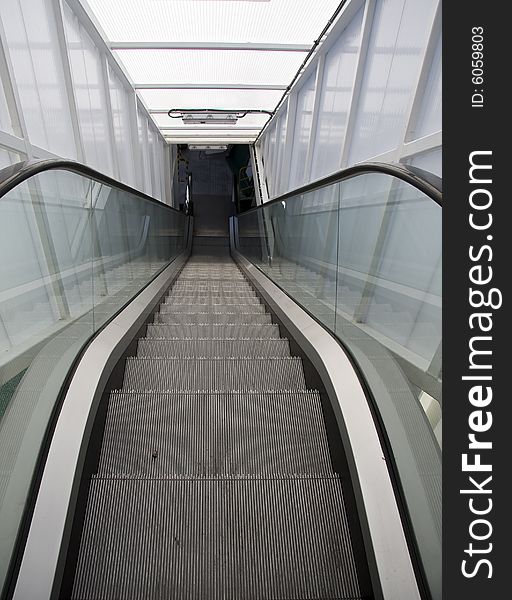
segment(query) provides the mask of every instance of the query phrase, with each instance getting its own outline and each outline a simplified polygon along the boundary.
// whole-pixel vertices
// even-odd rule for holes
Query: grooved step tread
[[[172,306],[188,304],[193,305],[200,305],[211,306],[224,305],[229,306],[233,305],[237,306],[242,305],[260,305],[261,303],[259,298],[253,294],[252,295],[240,296],[202,296],[197,295],[193,296],[187,295],[180,296],[176,295],[166,299],[160,306]]]
[[[200,312],[196,313],[179,313],[156,313],[154,321],[157,324],[209,324],[213,325],[218,324],[244,324],[248,325],[263,324],[272,324],[272,318],[270,313],[229,313],[225,314],[217,313]]]
[[[281,338],[278,325],[269,323],[263,324],[231,324],[178,324],[174,325],[154,324],[149,325],[146,333],[147,339],[160,338],[205,338],[207,337],[215,339],[227,337],[230,338],[263,338],[272,339]]]
[[[336,477],[302,478],[148,479],[92,479],[72,598],[76,600],[94,599],[111,600],[158,600],[202,598],[215,600],[242,599],[361,599],[351,546],[340,480]]]
[[[265,393],[154,393],[118,391],[111,393],[98,471],[100,475],[116,474],[157,476],[176,475],[205,477],[217,475],[257,475],[290,474],[333,475],[319,392],[307,391]]]
[[[260,303],[254,304],[235,303],[229,304],[166,304],[164,303],[160,305],[160,315],[181,313],[190,314],[202,313],[213,314],[261,314],[266,312],[266,306]]]
[[[196,358],[192,359],[182,358],[137,358],[129,357],[126,362],[123,390],[188,391],[243,391],[247,390],[258,391],[287,390],[306,389],[303,367],[301,359],[293,357],[263,358],[210,358],[206,359]]]
[[[288,340],[284,339],[195,339],[180,340],[180,339],[159,340],[144,338],[138,342],[137,357],[148,357],[203,358],[210,357],[214,358],[227,357],[265,357],[290,356],[290,346]]]

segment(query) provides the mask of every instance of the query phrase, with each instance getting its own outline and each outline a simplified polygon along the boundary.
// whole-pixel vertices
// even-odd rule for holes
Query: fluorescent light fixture
[[[189,146],[188,146],[190,150],[227,150],[228,146],[226,145],[205,145],[189,144]]]
[[[182,116],[183,123],[193,125],[193,124],[210,125],[234,125],[237,123],[238,119],[237,115],[233,113],[208,113],[204,114],[196,113],[184,113]]]

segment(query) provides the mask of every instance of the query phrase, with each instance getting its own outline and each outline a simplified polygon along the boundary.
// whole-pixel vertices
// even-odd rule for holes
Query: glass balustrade
[[[390,174],[370,171],[277,200],[237,216],[238,250],[339,339],[346,347],[361,370],[370,391],[377,417],[389,441],[391,465],[402,493],[425,575],[434,597],[440,597],[441,575],[441,319],[442,315],[441,262],[441,206],[411,183]]]
[[[186,242],[187,216],[165,205],[141,195],[69,170],[59,168],[43,171],[30,177],[0,197],[0,590],[5,580],[44,440],[58,406],[58,398],[74,363],[89,339],[183,250]]]

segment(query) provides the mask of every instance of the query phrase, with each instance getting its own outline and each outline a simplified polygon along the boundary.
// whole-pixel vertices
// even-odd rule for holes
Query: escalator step
[[[285,339],[221,339],[157,340],[145,338],[138,342],[137,357],[173,357],[177,358],[234,357],[245,357],[290,356],[290,348],[289,341]]]
[[[117,391],[111,393],[98,471],[100,475],[127,474],[131,476],[150,475],[155,477],[184,475],[201,477],[217,475],[333,474],[319,393],[314,391],[259,393],[204,394],[124,392]]]
[[[205,324],[218,325],[223,324],[244,325],[271,324],[272,320],[270,313],[228,313],[224,314],[216,313],[199,312],[194,314],[186,313],[155,313],[154,323],[167,324],[181,324],[185,325],[200,324]]]
[[[239,294],[227,296],[217,294],[201,295],[182,295],[174,294],[170,297],[166,298],[165,302],[161,306],[197,305],[215,306],[222,305],[260,305],[261,303],[259,298],[253,293],[250,295],[248,294],[243,296]]]
[[[220,314],[247,314],[266,313],[266,306],[258,302],[257,304],[246,304],[239,302],[234,302],[230,304],[166,304],[164,303],[160,305],[160,314],[176,314],[180,313],[191,314],[199,313]]]
[[[337,477],[307,478],[139,479],[92,479],[72,598],[76,600],[115,600],[222,599],[361,599],[343,499],[341,482]]]
[[[240,358],[201,359],[171,358],[137,358],[129,357],[126,362],[123,390],[188,391],[265,391],[306,389],[304,373],[301,359],[293,357],[259,358],[244,359]]]
[[[244,338],[248,339],[253,338],[270,338],[275,339],[280,337],[279,325],[273,324],[204,324],[203,325],[193,324],[166,325],[162,324],[149,324],[146,334],[147,338],[210,338],[217,339],[226,337],[231,338]]]

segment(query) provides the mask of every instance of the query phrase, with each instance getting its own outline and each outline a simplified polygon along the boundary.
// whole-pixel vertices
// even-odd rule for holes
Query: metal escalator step
[[[213,295],[214,294],[204,295],[185,295],[173,294],[165,299],[161,306],[194,305],[204,305],[209,306],[224,305],[228,306],[237,305],[257,305],[261,304],[260,300],[253,292],[252,294],[242,295],[238,294],[229,296]]]
[[[345,599],[356,600],[361,598],[344,505],[341,481],[336,477],[309,478],[303,478],[143,479],[92,479],[72,596],[73,600],[130,600],[207,599],[211,600],[250,599]]]
[[[265,391],[306,389],[302,360],[294,357],[264,358],[251,358],[247,359],[237,358],[202,359],[170,358],[137,358],[129,357],[126,362],[123,390],[188,391]]]
[[[265,324],[272,324],[272,318],[270,313],[230,313],[224,314],[216,313],[200,312],[192,314],[191,313],[155,313],[154,322],[158,324],[210,324],[214,325],[227,324],[244,324],[248,325]]]
[[[222,267],[218,267],[214,264],[210,264],[203,266],[186,266],[181,272],[179,276],[180,280],[193,277],[195,279],[212,279],[214,278],[223,279],[227,277],[245,281],[245,277],[237,267],[230,267],[228,264]]]
[[[266,306],[260,303],[254,304],[233,303],[228,305],[198,304],[160,304],[160,314],[175,313],[202,313],[207,312],[211,314],[243,314],[266,313]]]
[[[202,393],[197,394],[179,393],[116,392],[111,393],[98,471],[99,475],[125,474],[131,476],[191,476],[234,475],[317,474],[332,475],[332,470],[319,393],[315,391],[305,391],[262,393]]]
[[[194,339],[182,340],[178,339],[158,340],[145,338],[138,341],[137,357],[224,357],[243,357],[290,356],[290,346],[288,339]]]
[[[200,280],[190,281],[180,281],[179,279],[171,286],[172,293],[177,292],[195,292],[208,293],[212,292],[225,293],[232,293],[253,291],[253,289],[248,282],[237,282],[227,281],[221,282]]]
[[[226,337],[231,338],[268,338],[273,339],[280,338],[279,326],[275,324],[199,324],[181,324],[177,325],[149,324],[147,330],[146,336],[151,339],[156,338],[170,339],[179,338],[208,338],[217,339]]]

